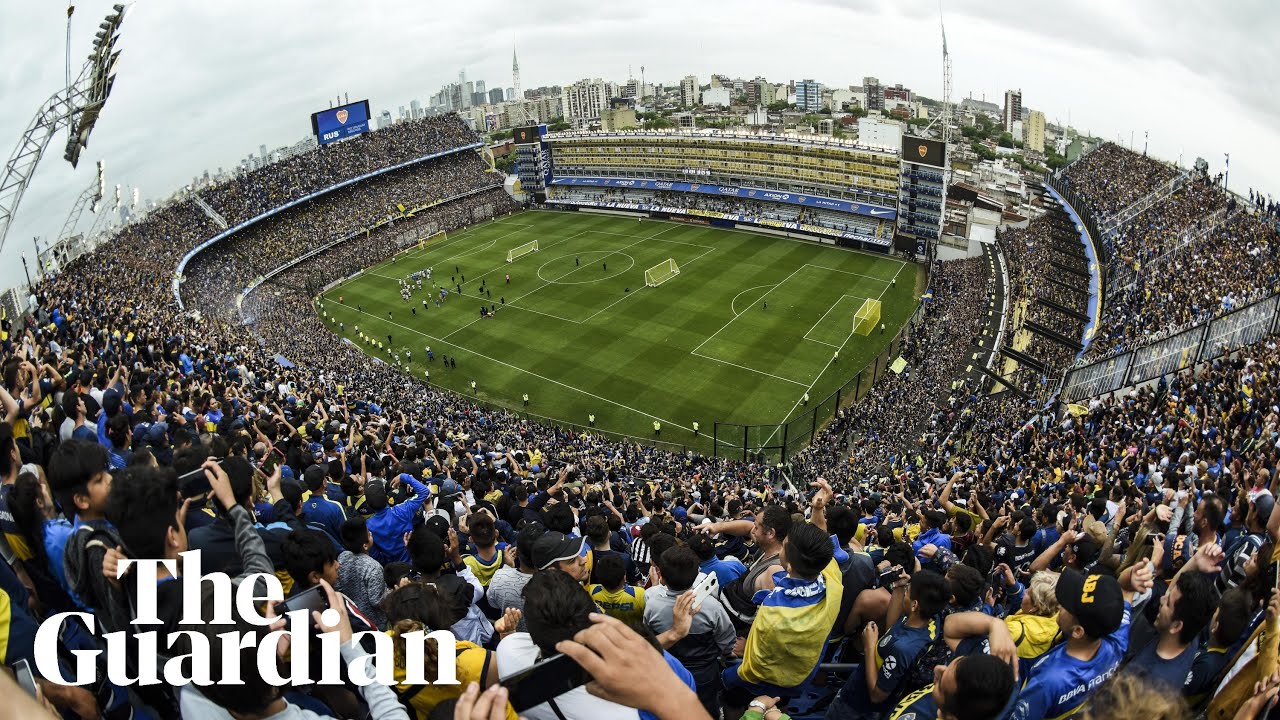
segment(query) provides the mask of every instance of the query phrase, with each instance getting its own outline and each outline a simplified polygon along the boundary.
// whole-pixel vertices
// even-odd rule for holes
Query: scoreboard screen
[[[515,128],[513,131],[513,144],[528,144],[540,142],[539,125],[530,126]]]
[[[944,143],[940,141],[903,135],[902,158],[903,162],[921,164],[941,168],[945,168],[945,153],[946,147]]]
[[[323,145],[369,131],[370,110],[368,101],[365,100],[314,113],[311,117],[313,131],[320,145]]]

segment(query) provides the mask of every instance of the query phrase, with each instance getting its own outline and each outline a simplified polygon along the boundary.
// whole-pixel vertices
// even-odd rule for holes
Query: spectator
[[[355,517],[345,521],[341,529],[341,536],[344,550],[337,558],[338,566],[337,581],[334,586],[335,590],[350,600],[375,628],[387,628],[387,617],[380,607],[389,590],[384,580],[384,568],[367,554],[373,542],[364,517]]]
[[[728,614],[715,597],[707,596],[698,603],[688,635],[671,647],[670,652],[693,676],[699,699],[712,718],[719,714],[718,695],[721,689],[720,660],[733,652],[737,635]],[[667,550],[656,560],[659,584],[644,593],[643,616],[644,624],[656,635],[670,630],[674,624],[674,607],[680,596],[691,589],[699,574],[698,558],[690,548],[678,546]]]
[[[365,484],[365,504],[372,514],[367,521],[367,526],[375,542],[368,555],[382,564],[409,561],[409,556],[404,543],[404,536],[413,529],[413,518],[431,495],[431,490],[407,473],[401,473],[392,485],[392,489],[398,484],[403,483],[412,489],[413,495],[408,501],[392,506],[388,504],[388,486],[380,480],[374,480]]]

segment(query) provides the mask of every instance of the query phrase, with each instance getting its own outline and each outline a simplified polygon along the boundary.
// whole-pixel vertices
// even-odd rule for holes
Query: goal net
[[[867,298],[855,314],[853,320],[852,333],[867,336],[876,328],[880,321],[881,313],[881,301]]]
[[[438,241],[443,241],[447,239],[446,231],[437,231],[418,241],[418,249],[421,250]]]
[[[645,271],[645,277],[646,285],[650,287],[656,287],[679,274],[680,270],[673,259],[669,258],[667,260]]]
[[[536,252],[540,249],[537,240],[521,245],[508,251],[507,256],[507,262],[511,262],[525,255]]]

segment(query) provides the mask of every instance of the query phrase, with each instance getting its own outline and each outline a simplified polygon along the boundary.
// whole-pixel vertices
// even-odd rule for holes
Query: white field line
[[[836,359],[835,355],[828,361],[826,366],[818,373],[814,380],[782,419],[778,425],[785,424],[803,400],[825,373],[830,366]],[[893,283],[902,268],[907,264],[903,263],[890,281],[887,281],[885,287],[877,298],[881,299],[884,293]],[[777,432],[777,426],[775,429],[762,445],[767,447]],[[838,348],[836,354],[842,351],[852,335],[851,333]]]
[[[739,314],[735,314],[732,318],[717,330],[705,339],[690,352],[695,352],[721,332],[736,320]],[[796,274],[803,270],[806,265],[801,265],[785,278],[755,300],[760,302],[778,287],[786,282]],[[733,311],[731,305],[731,312]]]
[[[628,298],[638,293],[639,288],[636,293],[625,294],[623,297],[606,306],[580,321],[575,321],[580,324],[588,322]],[[707,248],[703,253],[684,263],[684,268],[706,255],[716,250],[716,248]],[[673,277],[672,281],[676,280]]]
[[[556,278],[554,282],[550,282],[544,281],[544,284],[512,300],[508,305],[514,305],[516,301],[520,300],[562,280],[571,275],[581,270],[584,266],[579,266],[566,273]],[[636,241],[619,248],[613,249],[599,259],[602,264],[605,259],[653,238],[651,237],[639,237]],[[565,239],[565,241],[574,237],[585,234],[591,233],[596,231],[587,230]],[[675,226],[659,232],[666,232]],[[637,236],[626,236],[625,237],[634,238]],[[581,324],[581,320],[576,324]]]
[[[433,341],[446,344],[476,356],[517,371],[606,403],[671,426],[692,432],[692,429],[673,421],[595,394],[497,359],[474,351],[464,346],[454,343],[449,343],[443,338],[436,337],[416,329],[388,320],[382,320],[380,317],[366,311],[356,310],[354,312],[378,319],[382,322],[395,326]],[[350,306],[344,305],[350,311]]]
[[[809,329],[803,337],[803,339],[834,347],[839,347],[830,343],[810,338],[809,335],[829,314],[838,305],[846,298],[850,298],[859,299],[860,296],[856,296],[845,294],[835,301],[828,309]]]
[[[699,353],[697,351],[689,353],[698,357],[738,368],[781,381],[801,386],[805,386],[803,382],[780,376],[735,363]]]

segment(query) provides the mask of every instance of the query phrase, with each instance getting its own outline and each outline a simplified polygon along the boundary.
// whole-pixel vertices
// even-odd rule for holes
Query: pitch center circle
[[[601,250],[567,254],[552,259],[542,264],[537,271],[538,278],[547,283],[561,285],[584,284],[598,282],[616,277],[632,269],[636,265],[633,257],[625,253],[614,251]],[[557,278],[547,277],[544,273],[545,269],[567,258],[576,258],[582,263],[574,265],[573,269]],[[612,257],[625,258],[626,265],[614,271],[609,271],[599,276],[593,276],[596,271],[592,267],[597,264],[607,264],[603,259]],[[571,279],[579,277],[584,278],[580,280]]]

